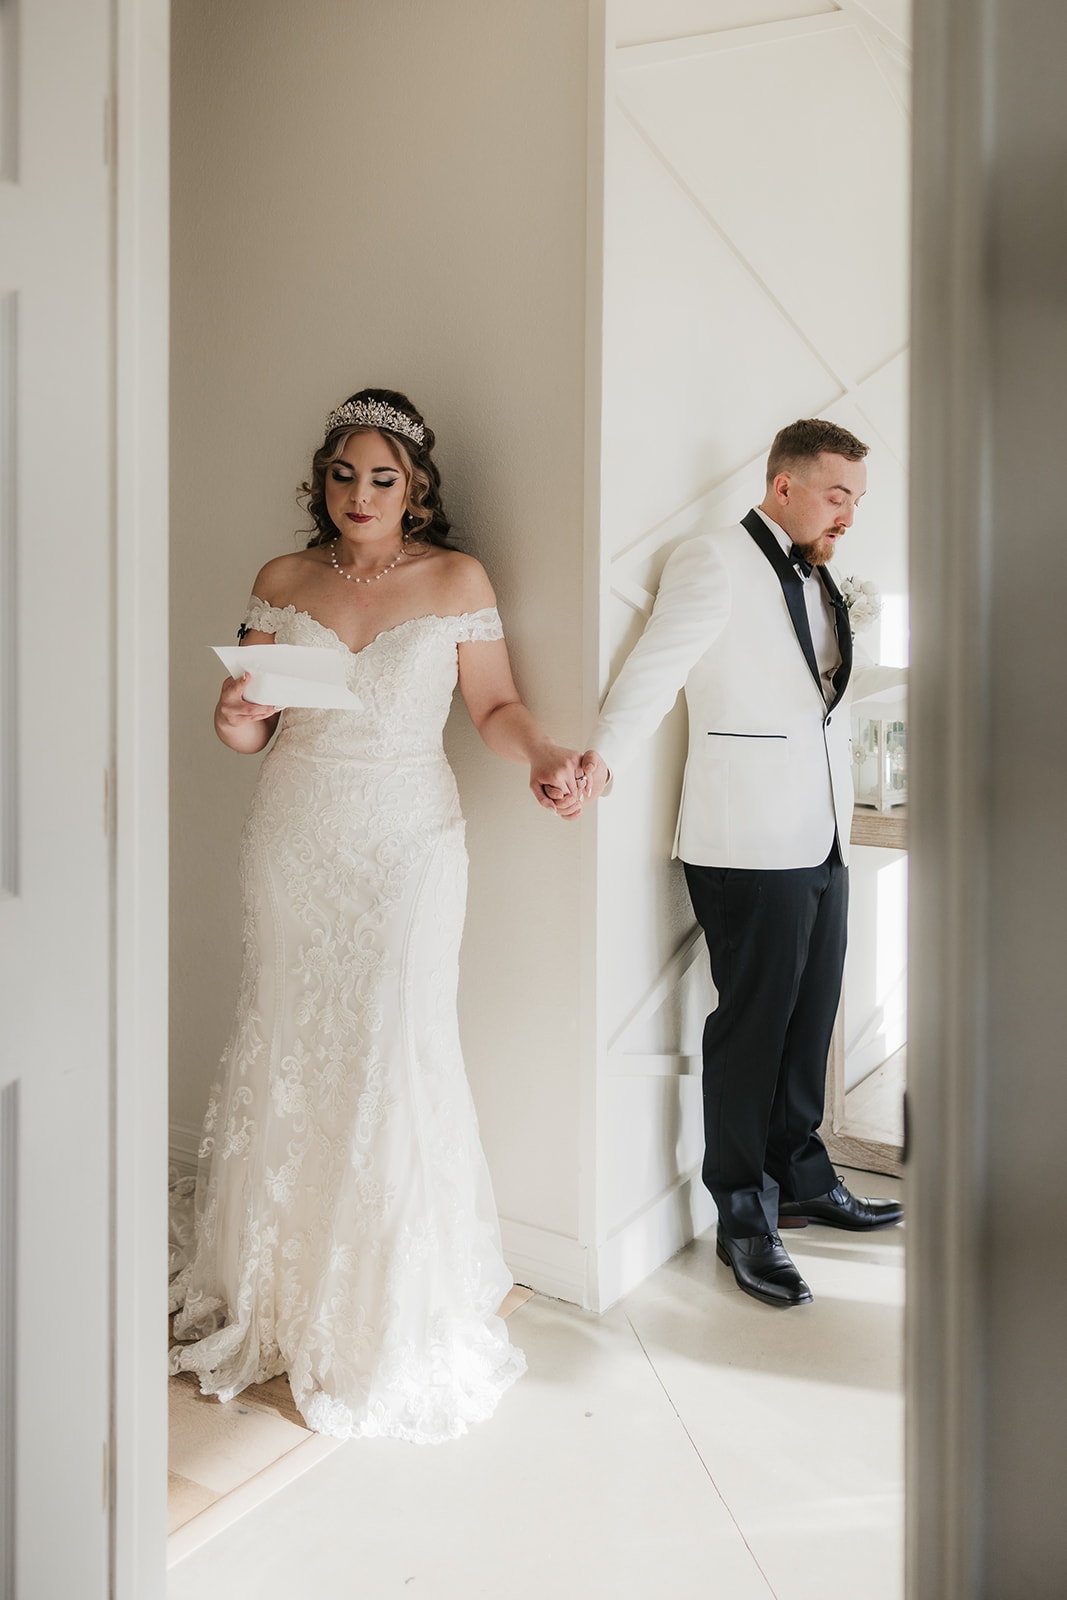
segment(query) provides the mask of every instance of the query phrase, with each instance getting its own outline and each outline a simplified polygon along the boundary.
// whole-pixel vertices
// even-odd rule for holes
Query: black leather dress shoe
[[[811,1303],[813,1298],[810,1289],[798,1272],[776,1233],[731,1239],[719,1230],[716,1248],[719,1259],[732,1268],[736,1282],[743,1291],[768,1304],[775,1306],[790,1306]]]
[[[809,1221],[852,1231],[870,1231],[900,1222],[903,1217],[903,1206],[898,1201],[854,1197],[840,1179],[838,1184],[828,1193],[803,1201],[779,1201],[779,1228],[804,1227]]]

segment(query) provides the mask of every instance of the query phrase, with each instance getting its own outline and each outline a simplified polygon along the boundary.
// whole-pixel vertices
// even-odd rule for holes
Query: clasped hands
[[[598,799],[610,775],[607,766],[594,749],[581,754],[554,747],[546,760],[531,767],[530,788],[539,803],[565,820],[573,820],[580,816],[584,806]]]

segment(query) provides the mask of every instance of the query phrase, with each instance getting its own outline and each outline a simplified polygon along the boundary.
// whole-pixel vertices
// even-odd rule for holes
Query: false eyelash
[[[352,477],[337,474],[335,471],[330,474],[332,481],[341,484],[349,484],[353,481]],[[397,476],[389,480],[372,480],[375,487],[390,488],[397,482]]]
[[[247,624],[242,623],[239,628],[237,633],[238,643],[240,644],[245,636],[247,634],[251,631]]]

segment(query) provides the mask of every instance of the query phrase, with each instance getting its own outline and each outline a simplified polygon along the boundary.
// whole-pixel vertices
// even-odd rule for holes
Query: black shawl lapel
[[[770,563],[781,585],[795,633],[821,698],[823,691],[811,636],[803,590],[803,580],[758,512],[753,508],[742,520],[742,525],[754,540]],[[851,641],[849,641],[848,661],[851,666]],[[846,614],[845,631],[849,633]],[[838,635],[840,641],[840,622],[838,622]],[[842,664],[846,660],[842,648]]]
[[[841,662],[832,679],[834,694],[829,710],[837,706],[849,682],[853,661],[853,643],[848,608],[833,578],[824,565],[817,569],[825,590],[834,608],[834,619],[841,657]]]

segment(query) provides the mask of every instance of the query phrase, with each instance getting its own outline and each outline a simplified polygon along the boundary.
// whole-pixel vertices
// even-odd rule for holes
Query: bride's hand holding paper
[[[326,709],[360,710],[362,702],[348,690],[345,680],[345,658],[337,652],[320,648],[271,644],[212,647],[231,675],[223,684],[215,714],[215,726],[221,740],[231,748],[248,754],[263,750],[274,735],[281,709],[292,706]]]
[[[263,705],[244,698],[245,693],[251,686],[251,673],[245,673],[237,676],[231,676],[226,679],[221,689],[217,714],[222,721],[231,726],[244,722],[262,720],[275,716],[278,709],[272,705]]]
[[[242,697],[245,703],[253,703],[268,715],[287,707],[360,710],[363,702],[347,688],[345,658],[337,651],[314,647],[279,644],[211,647],[235,680],[243,681]],[[234,715],[243,721],[246,716],[234,705]]]

